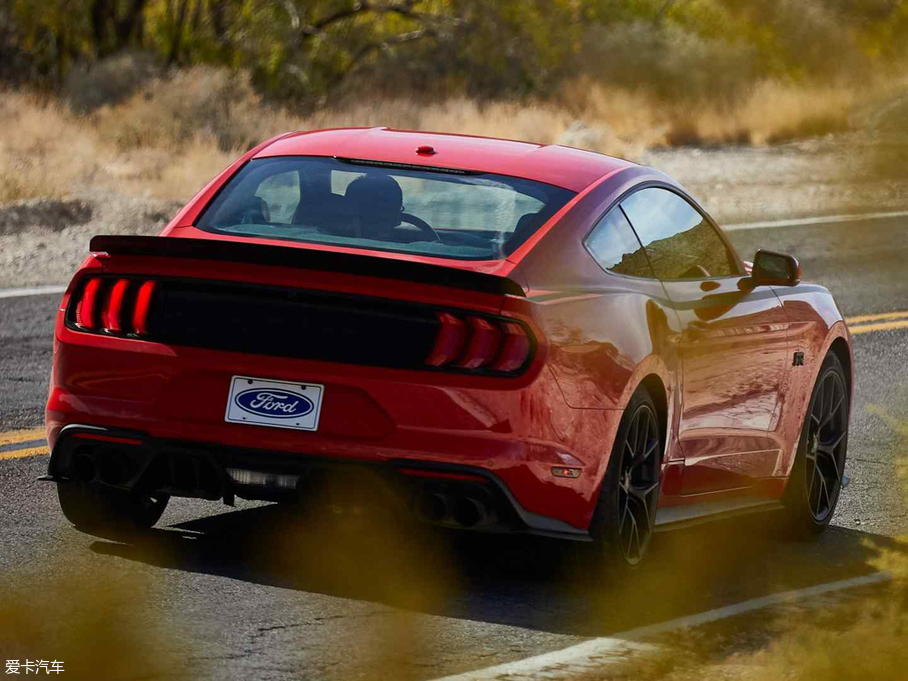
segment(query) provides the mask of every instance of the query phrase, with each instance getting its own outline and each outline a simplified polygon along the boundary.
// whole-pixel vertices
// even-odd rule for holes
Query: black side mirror
[[[801,269],[797,259],[790,255],[764,250],[758,250],[754,258],[751,276],[743,282],[750,288],[763,285],[782,286],[795,286],[801,282]]]

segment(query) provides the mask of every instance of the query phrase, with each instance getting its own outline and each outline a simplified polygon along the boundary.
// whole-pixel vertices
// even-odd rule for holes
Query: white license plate
[[[244,376],[232,376],[225,420],[231,422],[312,431],[317,430],[324,387],[320,384],[303,383],[262,379]]]

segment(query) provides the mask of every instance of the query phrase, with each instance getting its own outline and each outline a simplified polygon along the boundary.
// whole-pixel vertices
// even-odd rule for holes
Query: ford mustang
[[[171,496],[234,503],[235,497],[289,502],[316,498],[338,476],[364,481],[383,503],[426,523],[484,532],[523,532],[595,543],[595,554],[626,567],[641,563],[655,533],[727,515],[773,510],[776,521],[803,537],[817,535],[830,523],[843,483],[853,379],[850,333],[828,290],[803,282],[796,258],[763,249],[745,263],[704,209],[670,176],[627,161],[572,148],[466,136],[363,128],[285,134],[254,147],[203,188],[157,237],[97,236],[63,297],[56,324],[54,363],[45,419],[52,454],[46,479],[56,483],[63,514],[78,528],[148,528],[160,518]]]

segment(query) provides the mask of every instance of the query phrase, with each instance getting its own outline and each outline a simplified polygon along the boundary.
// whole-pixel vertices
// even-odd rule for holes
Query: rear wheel
[[[75,482],[64,482],[57,485],[58,497],[62,511],[68,520],[78,528],[89,530],[133,530],[150,528],[159,520],[165,509],[169,500],[169,496],[163,495],[154,496],[106,488]]]
[[[642,385],[634,394],[621,419],[606,474],[601,487],[591,532],[597,545],[597,553],[607,564],[633,568],[639,565],[646,555],[652,539],[659,488],[659,478],[663,448],[659,423],[653,399]]]
[[[846,377],[838,357],[831,352],[823,362],[808,407],[795,460],[783,499],[788,523],[796,535],[806,538],[815,537],[824,531],[831,521],[842,488],[849,426],[849,403]]]

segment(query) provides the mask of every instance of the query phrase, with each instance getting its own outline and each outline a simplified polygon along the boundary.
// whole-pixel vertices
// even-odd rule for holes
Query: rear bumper
[[[425,521],[444,526],[486,532],[528,533],[584,541],[589,540],[589,534],[558,519],[537,514],[525,508],[500,476],[483,467],[408,459],[348,460],[202,442],[157,438],[140,431],[70,423],[57,433],[46,478],[59,484],[86,483],[147,493],[218,500],[231,504],[234,497],[280,501],[321,500],[327,489],[383,505],[395,511],[412,514]]]
[[[390,466],[403,460],[424,465],[467,467],[494,477],[532,528],[569,534],[586,533],[595,505],[597,491],[621,412],[570,409],[547,366],[535,366],[515,380],[345,365],[176,346],[74,332],[61,321],[57,323],[53,373],[46,413],[48,439],[53,451],[65,428],[78,424],[136,433],[153,442],[173,442],[201,448],[227,448],[261,454],[276,453],[290,461],[327,460],[340,464]],[[324,384],[325,390],[317,433],[224,422],[227,399],[232,375]],[[552,466],[574,466],[582,471],[577,479],[556,478]]]

